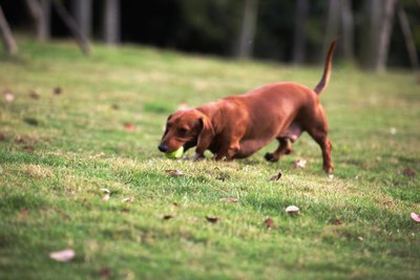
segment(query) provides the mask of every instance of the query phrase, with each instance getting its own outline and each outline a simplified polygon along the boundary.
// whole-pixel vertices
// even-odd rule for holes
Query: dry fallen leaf
[[[36,100],[40,98],[40,96],[35,90],[31,90],[29,93],[29,95],[31,98]]]
[[[420,223],[420,215],[413,212],[410,214],[412,220],[416,222],[416,223]]]
[[[408,168],[403,169],[402,173],[404,176],[411,177],[415,177],[416,173],[415,170],[409,167],[406,167]]]
[[[56,95],[60,95],[62,92],[62,88],[57,86],[57,88],[56,86],[53,90],[53,93]]]
[[[29,212],[28,208],[23,208],[19,211],[18,215],[18,219],[22,220],[26,219],[29,213]]]
[[[39,125],[39,121],[37,119],[30,117],[25,118],[23,119],[25,123],[26,123],[33,126],[37,126]]]
[[[390,132],[391,135],[395,135],[397,133],[397,129],[395,127],[391,127],[389,132]]]
[[[236,203],[240,200],[238,198],[234,197],[225,197],[227,198],[222,198],[219,200],[229,203]]]
[[[125,130],[129,132],[131,132],[135,131],[136,128],[134,124],[127,122],[123,124]]]
[[[123,198],[122,201],[124,203],[130,203],[134,201],[134,197],[125,197],[127,198]]]
[[[26,145],[22,147],[23,150],[29,153],[32,153],[34,150],[34,146],[30,145]]]
[[[170,176],[175,177],[182,176],[185,174],[181,171],[176,169],[169,169],[164,171]]]
[[[101,188],[101,191],[105,193],[105,194],[102,198],[103,201],[108,201],[110,198],[111,191],[109,189],[105,188]]]
[[[52,252],[49,254],[50,258],[60,262],[66,262],[70,261],[75,257],[75,253],[73,249],[67,249],[60,251]]]
[[[167,214],[163,216],[162,219],[164,220],[168,220],[173,218],[174,216],[170,214]]]
[[[274,226],[274,222],[272,218],[269,217],[264,220],[264,225],[265,225],[267,229],[272,229]]]
[[[299,209],[298,207],[294,205],[292,205],[288,206],[285,210],[288,214],[297,214],[299,213]]]
[[[222,181],[225,181],[230,178],[230,175],[227,173],[221,173],[217,175],[215,179]]]
[[[208,222],[213,223],[217,223],[219,220],[219,218],[214,216],[207,216],[205,217]]]
[[[294,167],[297,168],[302,168],[302,169],[306,167],[307,161],[308,160],[303,159],[299,159],[295,161],[294,162]]]
[[[280,171],[279,170],[278,174],[275,175],[270,178],[270,181],[278,181],[282,176],[282,172]]]
[[[336,225],[341,225],[342,223],[342,221],[340,219],[336,218],[334,220],[333,218],[330,222],[331,224]]]
[[[102,267],[99,271],[99,276],[104,279],[107,279],[111,276],[112,272],[111,274],[111,269],[107,267]]]

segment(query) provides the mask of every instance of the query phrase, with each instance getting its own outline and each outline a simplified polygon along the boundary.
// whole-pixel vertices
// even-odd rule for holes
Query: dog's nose
[[[165,152],[164,153],[168,151],[168,146],[164,144],[160,144],[158,147],[158,148],[161,152]]]

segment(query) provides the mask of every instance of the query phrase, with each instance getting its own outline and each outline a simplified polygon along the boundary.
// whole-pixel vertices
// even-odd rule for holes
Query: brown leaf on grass
[[[29,209],[27,208],[24,208],[20,209],[20,210],[17,217],[18,217],[19,220],[23,220],[26,219],[29,213]]]
[[[407,177],[415,177],[416,173],[417,172],[413,169],[409,167],[406,168],[402,170],[402,174]]]
[[[72,260],[75,256],[75,253],[73,249],[65,249],[65,250],[53,252],[52,251],[49,255],[50,258],[55,260],[59,262],[68,262]]]
[[[32,146],[38,142],[37,139],[29,136],[16,136],[16,138],[14,140],[15,143],[18,144],[26,145],[30,145]]]
[[[177,177],[182,176],[185,174],[181,171],[176,169],[169,169],[164,171],[168,174],[166,175],[168,175],[172,177]]]
[[[15,96],[13,92],[9,90],[5,90],[3,93],[5,101],[8,103],[10,103],[14,101],[15,100]]]
[[[164,220],[168,220],[173,218],[174,216],[170,214],[167,214],[163,216],[162,219]]]
[[[40,96],[35,90],[30,90],[29,95],[30,98],[37,100],[41,97]]]
[[[110,268],[108,267],[102,267],[99,271],[99,276],[103,279],[107,279],[111,277],[112,273]]]
[[[216,178],[217,180],[224,181],[230,178],[230,175],[227,173],[220,173]]]
[[[270,178],[269,181],[278,181],[282,176],[283,175],[281,171],[279,171],[278,174],[275,175]]]
[[[30,145],[26,145],[22,147],[23,150],[29,153],[35,152],[33,151],[35,150],[34,146]]]
[[[294,167],[296,168],[300,168],[302,169],[306,167],[307,161],[308,160],[303,159],[299,159],[295,161],[294,162]]]
[[[205,217],[207,221],[214,224],[218,222],[219,220],[219,218],[215,216],[207,216]]]
[[[129,132],[131,132],[135,131],[136,128],[134,124],[132,123],[127,122],[123,124],[124,129]]]
[[[37,126],[39,125],[39,121],[37,119],[30,117],[26,117],[28,118],[24,118],[23,121],[28,124],[33,126]]]
[[[24,138],[25,137],[19,136],[17,136],[14,141],[16,144],[24,144],[26,142]]]
[[[334,225],[341,225],[342,223],[343,222],[339,219],[337,218],[333,218],[335,219],[330,220],[330,223]]]
[[[265,219],[263,223],[265,225],[267,229],[272,229],[274,226],[274,222],[272,218],[269,217]]]
[[[57,86],[58,87],[53,88],[53,92],[55,95],[59,95],[63,92],[61,87]]]
[[[134,197],[126,197],[125,199],[124,197],[121,201],[121,202],[126,203],[130,203],[134,201]]]
[[[105,193],[103,197],[102,198],[103,201],[108,201],[110,198],[111,192],[110,190],[106,188],[102,188],[101,190],[104,194]]]
[[[227,197],[219,199],[224,202],[231,203],[236,203],[240,200],[238,198],[234,197]]]

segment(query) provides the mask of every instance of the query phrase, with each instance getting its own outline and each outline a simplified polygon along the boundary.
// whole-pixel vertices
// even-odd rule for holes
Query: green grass
[[[377,75],[360,72],[336,63],[330,85],[321,98],[329,117],[335,167],[335,177],[331,180],[322,172],[320,150],[306,134],[295,145],[295,152],[275,164],[265,163],[262,155],[275,147],[274,143],[249,159],[227,163],[208,160],[197,163],[165,159],[158,151],[157,147],[167,115],[182,102],[195,106],[227,95],[240,93],[265,83],[283,80],[292,80],[313,87],[320,78],[322,68],[296,68],[286,65],[229,61],[139,47],[108,48],[96,45],[92,57],[84,58],[72,44],[65,42],[40,45],[24,39],[20,42],[21,54],[17,59],[0,58],[0,91],[11,90],[17,98],[9,104],[0,96],[0,132],[7,138],[0,142],[0,279],[75,279],[98,278],[101,270],[108,269],[113,279],[187,279],[210,278],[250,279],[261,278],[314,279],[327,278],[418,279],[420,272],[420,226],[409,219],[410,211],[420,212],[420,94],[420,87],[409,73],[399,72]],[[58,263],[48,258],[49,252],[73,247],[77,257],[69,263]],[[283,209],[292,204],[299,206],[302,212],[297,216],[288,216]],[[293,169],[293,161],[302,158],[309,161],[305,169]],[[166,169],[179,169],[186,175],[174,178],[166,174]],[[276,183],[268,180],[281,169],[284,176]],[[274,229],[267,229],[263,223],[268,216],[274,220]],[[418,172],[414,177],[404,176],[405,167]],[[103,188],[110,189],[110,201],[103,201]],[[220,218],[215,225],[206,221],[206,215]],[[133,123],[136,129],[130,132],[124,128],[124,123]],[[52,93],[54,87],[61,87],[63,93],[57,96]],[[35,100],[28,95],[34,89],[41,97]],[[226,202],[231,196],[239,200],[235,203]],[[173,219],[163,220],[163,215],[172,215]]]

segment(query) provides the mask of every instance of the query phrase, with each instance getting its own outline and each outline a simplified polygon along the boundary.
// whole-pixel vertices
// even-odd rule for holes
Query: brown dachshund
[[[216,160],[242,158],[248,157],[275,139],[280,143],[278,147],[274,152],[265,154],[265,159],[274,163],[283,155],[291,153],[291,146],[305,130],[318,143],[322,151],[323,161],[323,169],[328,173],[332,173],[333,169],[331,158],[331,143],[328,137],[328,126],[326,116],[318,96],[327,85],[329,80],[332,66],[332,58],[335,47],[335,40],[330,46],[326,59],[322,78],[314,90],[299,84],[290,82],[272,83],[258,88],[240,96],[230,96],[214,102],[192,109],[177,111],[168,117],[165,131],[158,149],[162,152],[172,152],[183,146],[185,151],[196,145],[196,152],[195,159],[204,158],[204,151],[209,150],[213,153]]]

